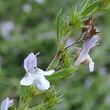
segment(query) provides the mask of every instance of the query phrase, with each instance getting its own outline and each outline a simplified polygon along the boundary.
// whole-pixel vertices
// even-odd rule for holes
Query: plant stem
[[[50,64],[49,65],[47,69],[46,70],[46,71],[50,70],[59,57],[62,52],[63,51],[58,51],[60,52],[57,52],[54,58]]]
[[[72,44],[67,47],[64,48],[64,51],[69,48],[73,46],[74,45],[78,44],[79,43],[83,43],[85,41],[82,40],[80,41],[76,41],[76,42]]]
[[[67,34],[63,43],[62,50],[63,50],[65,45],[68,40],[68,39],[70,36],[73,30],[74,29],[70,29],[70,30]]]
[[[46,70],[46,71],[50,70],[53,66],[54,64],[57,60],[63,51],[65,45],[72,32],[72,29],[70,29],[70,30],[67,34],[67,36],[66,36],[62,46],[61,50],[58,51],[55,56],[51,63],[49,65],[47,69]]]
[[[78,42],[81,38],[83,33],[82,31],[79,37],[76,42]]]

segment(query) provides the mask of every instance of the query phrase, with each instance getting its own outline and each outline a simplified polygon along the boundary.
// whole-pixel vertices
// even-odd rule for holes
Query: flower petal
[[[14,103],[14,99],[10,99],[12,100],[9,100],[8,107],[14,106],[13,105]]]
[[[83,48],[80,54],[80,56],[87,55],[90,49],[95,46],[97,45],[97,37],[95,36],[85,42],[83,46]]]
[[[9,98],[8,97],[2,101],[1,106],[1,110],[8,110],[8,104]]]
[[[38,68],[36,68],[36,73],[34,74],[38,75],[42,75],[47,76],[52,74],[56,71],[55,70],[43,71],[42,69]]]
[[[87,59],[88,59],[89,63],[89,69],[91,73],[94,69],[94,63],[88,54],[89,50],[96,45],[97,45],[97,36],[95,36],[93,37],[84,43],[83,47],[77,59],[74,64],[75,65],[77,66],[81,64],[81,62],[82,62]]]
[[[26,76],[20,81],[21,86],[22,85],[28,86],[33,84],[33,77],[30,75]]]
[[[39,75],[44,75],[45,71],[41,70],[43,69],[37,68],[36,69],[36,73],[34,74]]]
[[[44,91],[49,89],[50,88],[50,84],[48,80],[42,75],[40,75],[36,78],[35,83],[36,85],[39,90]]]
[[[48,70],[50,71],[45,71],[44,74],[44,76],[52,75],[55,71],[56,70]]]
[[[92,72],[94,71],[94,63],[89,55],[88,55],[89,67],[89,71]]]
[[[92,63],[89,63],[89,71],[92,72],[94,71],[94,62],[90,62]]]
[[[85,56],[79,56],[75,62],[75,63],[73,64],[77,66],[81,64],[81,62],[82,62],[88,58],[87,55],[83,55]]]
[[[7,98],[4,99],[1,104],[1,110],[9,110],[7,109],[11,106],[13,106],[14,102],[14,100],[9,100],[8,96]]]
[[[24,63],[24,67],[26,71],[26,72],[33,73],[34,72],[36,67],[37,67],[37,60],[36,55],[33,54],[35,53],[31,53],[25,58]]]

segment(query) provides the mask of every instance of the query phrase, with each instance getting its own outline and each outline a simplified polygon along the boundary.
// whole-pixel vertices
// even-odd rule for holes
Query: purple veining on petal
[[[25,58],[24,63],[24,67],[26,71],[26,72],[33,73],[34,72],[36,67],[37,67],[37,60],[36,55],[33,54],[35,53],[31,53]]]

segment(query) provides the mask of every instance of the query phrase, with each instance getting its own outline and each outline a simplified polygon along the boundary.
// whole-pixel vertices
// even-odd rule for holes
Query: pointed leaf
[[[60,70],[56,72],[50,76],[47,77],[47,79],[61,78],[64,78],[69,76],[77,70],[77,66],[76,68],[75,66],[70,68]]]
[[[85,6],[83,3],[83,7],[82,10],[85,10],[92,1],[93,0],[86,0]]]
[[[101,1],[96,1],[93,3],[87,8],[82,12],[82,16],[85,17],[87,16],[87,14],[91,13],[93,10],[97,8],[100,2]]]
[[[57,16],[57,37],[58,45],[61,41],[61,37],[60,35],[61,29],[61,16],[62,10],[61,8]]]

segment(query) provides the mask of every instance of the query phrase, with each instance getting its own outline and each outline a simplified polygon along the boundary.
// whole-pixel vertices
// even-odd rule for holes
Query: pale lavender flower
[[[85,42],[81,51],[77,59],[74,64],[75,65],[77,66],[81,64],[81,62],[85,61],[83,60],[88,60],[89,64],[89,71],[92,72],[93,72],[94,68],[94,62],[93,62],[91,57],[88,55],[90,54],[88,54],[91,48],[97,45],[97,36],[95,36]]]
[[[72,38],[69,38],[66,43],[65,47],[67,47],[75,42],[73,40]]]
[[[110,95],[109,95],[105,96],[105,97],[104,101],[106,105],[109,105],[110,103]]]
[[[14,31],[14,26],[15,28],[13,21],[4,21],[0,23],[0,30],[2,35],[5,40],[7,40],[11,37],[10,34],[13,29]]]
[[[32,6],[29,4],[24,4],[23,7],[23,11],[26,13],[30,13],[32,10]]]
[[[42,4],[46,1],[44,0],[36,0],[34,1],[40,4]]]
[[[50,88],[50,84],[48,80],[45,80],[47,79],[43,76],[47,76],[50,75],[54,73],[54,70],[44,71],[38,68],[37,67],[37,60],[36,55],[33,54],[35,53],[31,53],[25,58],[24,63],[24,67],[26,71],[26,75],[20,82],[21,85],[29,86],[30,85],[35,84],[39,90],[44,91],[49,89]]]
[[[4,99],[1,104],[1,110],[8,110],[9,107],[13,106],[14,102],[14,100],[12,98],[10,101],[8,97]]]
[[[93,82],[93,78],[90,76],[89,76],[85,79],[84,83],[84,87],[88,89],[92,86]]]

